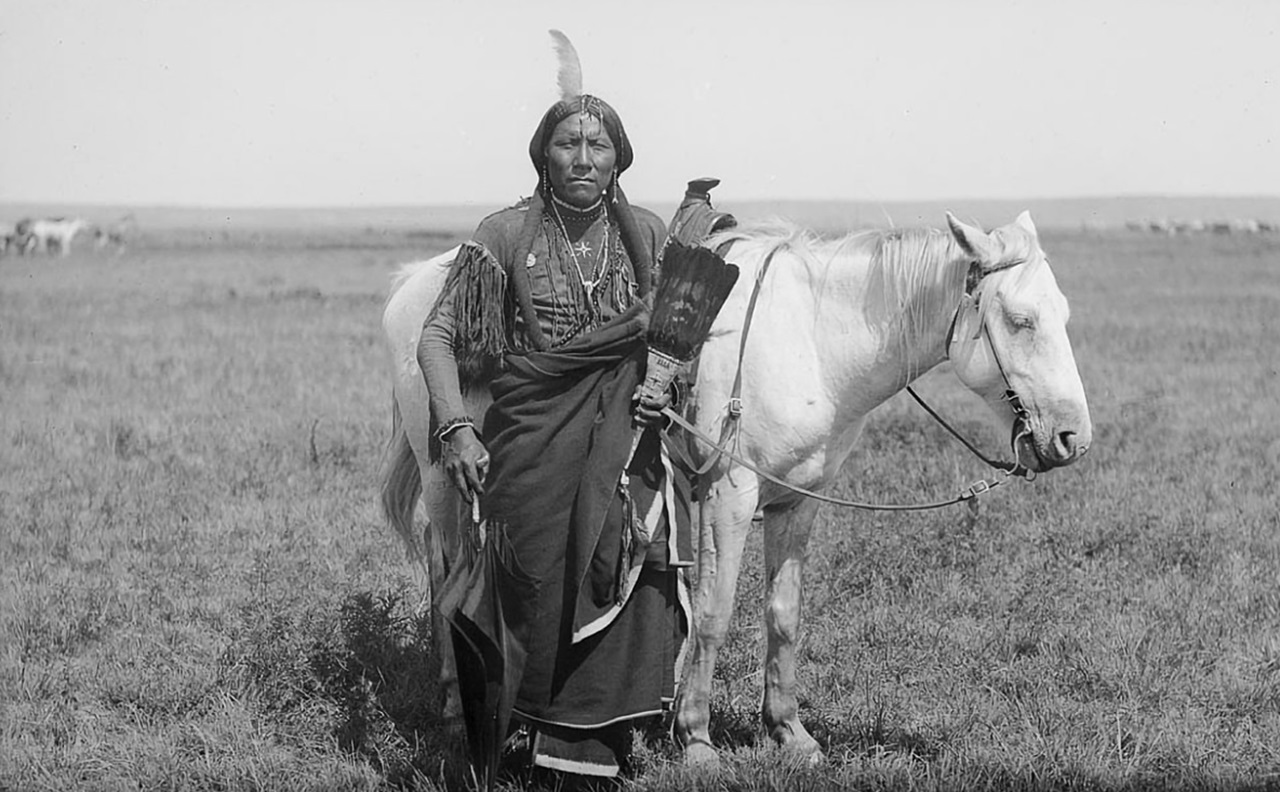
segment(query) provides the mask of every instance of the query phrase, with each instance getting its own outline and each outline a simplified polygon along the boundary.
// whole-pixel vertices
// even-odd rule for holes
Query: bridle
[[[832,497],[791,484],[764,470],[729,448],[737,445],[743,407],[741,397],[743,357],[754,311],[764,277],[772,261],[776,249],[766,257],[757,274],[745,316],[735,377],[719,440],[711,438],[670,407],[663,409],[663,415],[674,424],[714,450],[702,466],[695,466],[675,442],[669,444],[683,467],[695,476],[702,476],[725,458],[751,471],[763,479],[801,496],[834,505],[873,511],[918,511],[935,509],[969,501],[1015,477],[1031,481],[1036,474],[1017,461],[1017,444],[1020,438],[1030,433],[1028,413],[1010,383],[998,353],[991,341],[984,316],[977,334],[987,333],[993,356],[1006,386],[1005,399],[1009,402],[1020,430],[1011,440],[1015,461],[999,461],[986,456],[949,424],[909,385],[905,389],[938,423],[979,459],[996,471],[994,475],[974,482],[949,499],[919,504],[876,504]],[[1017,259],[984,269],[978,261],[971,261],[966,277],[965,293],[952,318],[946,335],[945,348],[948,357],[961,312],[971,302],[977,306],[976,288],[986,275],[1021,264],[1023,260]]]
[[[1015,426],[1018,430],[1011,439],[1010,444],[1015,458],[1013,462],[993,460],[979,451],[976,446],[961,435],[908,384],[905,391],[934,419],[973,454],[990,467],[1032,481],[1037,474],[1017,461],[1017,443],[1023,436],[1032,436],[1029,414],[1009,379],[999,352],[992,342],[985,315],[981,319],[974,341],[985,334],[987,338],[987,343],[1005,386],[1003,399],[1008,402],[1015,417]],[[950,358],[955,331],[962,311],[971,303],[976,309],[980,303],[977,289],[982,279],[993,273],[1014,267],[1023,263],[1023,259],[1015,259],[984,269],[978,261],[971,262],[966,277],[964,294],[952,317],[944,342],[945,355]]]

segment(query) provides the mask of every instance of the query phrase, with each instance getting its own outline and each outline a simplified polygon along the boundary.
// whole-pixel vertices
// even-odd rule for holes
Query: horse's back
[[[397,372],[407,366],[417,369],[416,352],[423,322],[445,284],[450,266],[457,252],[456,247],[435,257],[405,264],[392,277],[391,293],[384,310],[382,322],[384,331],[391,346]]]
[[[785,374],[797,361],[808,362],[809,326],[800,320],[810,308],[803,301],[803,290],[792,274],[800,263],[790,245],[786,227],[769,226],[758,229],[733,230],[710,238],[707,246],[718,247],[725,260],[739,267],[740,276],[712,326],[707,341],[701,349],[697,371],[698,417],[704,429],[717,428],[730,399],[744,397],[765,383],[786,390],[799,382]]]
[[[404,430],[423,473],[427,470],[427,451],[430,432],[429,396],[417,357],[417,352],[423,324],[445,284],[450,266],[456,254],[456,248],[433,258],[406,264],[393,276],[391,294],[384,310],[382,324],[390,350],[394,372],[393,397],[400,414]]]
[[[834,394],[847,388],[840,372],[865,367],[876,353],[858,300],[829,301],[825,311],[818,311],[817,299],[829,289],[830,261],[838,249],[789,223],[773,223],[733,230],[709,239],[708,246],[720,246],[725,260],[740,266],[740,278],[716,320],[699,358],[694,396],[695,423],[711,437],[721,436],[729,410],[737,410],[735,446],[762,468],[799,486],[821,486],[846,457],[859,432],[866,411],[850,412],[851,404],[837,404]],[[866,257],[856,251],[840,253],[844,289],[862,287],[856,262]],[[832,426],[839,420],[845,430],[832,438]]]

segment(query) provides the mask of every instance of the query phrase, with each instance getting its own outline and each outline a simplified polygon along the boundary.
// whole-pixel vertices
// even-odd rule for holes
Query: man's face
[[[613,176],[617,153],[600,119],[590,114],[574,114],[565,118],[555,127],[547,145],[548,176],[555,195],[571,205],[583,208],[593,205],[603,194]]]

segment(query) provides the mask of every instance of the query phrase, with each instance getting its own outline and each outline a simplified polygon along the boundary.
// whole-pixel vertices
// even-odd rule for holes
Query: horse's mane
[[[759,255],[763,258],[784,249],[811,268],[826,268],[837,260],[859,255],[868,257],[873,277],[884,282],[886,305],[907,307],[905,295],[919,294],[937,278],[952,276],[945,265],[961,256],[960,249],[948,232],[931,228],[900,228],[854,231],[838,238],[826,239],[789,221],[773,219],[738,227],[715,235],[706,242],[712,248],[728,242],[745,244],[743,253]]]
[[[854,248],[865,245],[872,232],[855,232],[838,239],[825,239],[815,232],[784,219],[769,218],[749,222],[712,235],[704,244],[714,249],[726,244],[741,244],[736,253],[743,256],[756,256],[761,262],[781,251],[785,251],[817,278],[822,278],[831,264],[840,254],[855,252]]]
[[[711,248],[729,242],[741,244],[735,252],[763,260],[770,255],[784,250],[811,272],[819,283],[829,275],[831,268],[851,259],[865,260],[868,269],[867,316],[878,319],[887,330],[896,325],[901,331],[896,333],[906,347],[950,313],[958,302],[966,269],[949,265],[965,256],[949,232],[928,227],[879,229],[852,232],[837,238],[825,239],[788,221],[772,219],[720,232],[706,242]]]
[[[852,232],[838,238],[826,239],[787,220],[769,219],[730,229],[712,236],[706,244],[713,248],[725,243],[740,243],[734,253],[761,261],[780,251],[807,269],[819,287],[840,263],[856,259],[866,261],[868,287],[864,298],[867,316],[900,339],[906,350],[911,348],[914,340],[935,329],[939,322],[949,321],[961,297],[968,266],[955,266],[969,259],[948,230],[926,227],[893,228]],[[1000,261],[1021,263],[987,276],[986,284],[993,287],[980,289],[979,311],[985,314],[990,308],[995,294],[1003,289],[1015,289],[1036,276],[1045,260],[1034,249],[1031,235],[1002,228],[990,233],[998,248]]]
[[[706,241],[707,246],[714,248],[726,243],[744,243],[753,252],[767,256],[784,248],[807,264],[826,264],[843,255],[860,254],[871,255],[874,264],[888,268],[912,281],[915,273],[936,269],[941,262],[937,260],[940,254],[947,260],[954,258],[957,247],[947,232],[930,228],[900,228],[854,231],[837,238],[827,239],[790,221],[775,218],[746,224],[715,234]],[[944,239],[950,244],[941,248],[938,243]]]

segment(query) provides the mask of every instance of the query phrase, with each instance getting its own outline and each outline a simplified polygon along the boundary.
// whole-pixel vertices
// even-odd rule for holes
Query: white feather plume
[[[580,61],[576,49],[564,33],[555,29],[550,29],[550,33],[559,63],[557,78],[561,99],[566,101],[582,95],[582,74]]]

